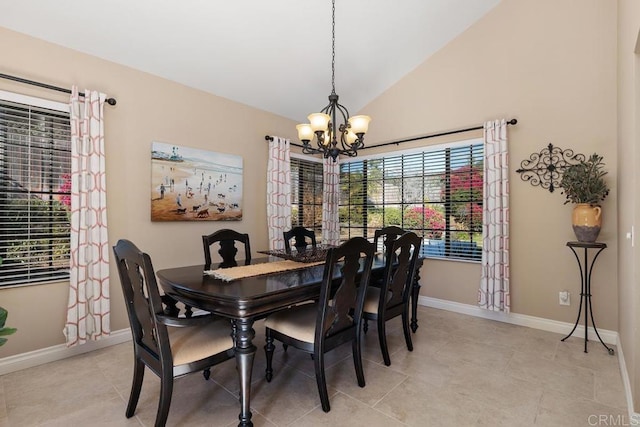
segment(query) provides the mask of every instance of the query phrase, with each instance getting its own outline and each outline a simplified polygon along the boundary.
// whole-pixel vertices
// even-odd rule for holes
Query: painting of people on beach
[[[242,220],[243,165],[241,156],[226,154],[191,148],[160,142],[152,142],[151,157],[152,166],[151,187],[151,221],[191,221],[214,220],[221,221]]]

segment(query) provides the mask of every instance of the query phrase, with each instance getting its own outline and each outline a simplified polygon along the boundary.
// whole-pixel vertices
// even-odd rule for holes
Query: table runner
[[[322,261],[311,263],[304,263],[288,260],[282,261],[239,266],[228,268],[212,270],[205,270],[204,273],[227,282],[243,278],[255,276],[271,274],[281,272],[307,268],[311,266],[324,264],[324,261]]]

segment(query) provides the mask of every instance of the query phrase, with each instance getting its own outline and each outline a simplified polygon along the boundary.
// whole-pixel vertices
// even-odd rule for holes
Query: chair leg
[[[271,333],[271,329],[266,328],[266,343],[264,347],[265,351],[266,359],[266,370],[265,377],[267,382],[271,382],[273,374],[272,364],[273,354],[275,349],[275,345],[273,343],[274,340]]]
[[[413,351],[413,348],[411,335],[409,323],[409,312],[408,307],[404,310],[402,314],[402,318],[403,328],[406,344],[409,351]]]
[[[284,353],[285,352],[287,352],[288,346],[289,345],[284,343],[282,345]]]
[[[129,400],[125,415],[128,419],[133,416],[135,412],[139,398],[143,381],[145,369],[144,363],[140,360],[136,358],[134,365],[134,370],[133,375],[132,386]]]
[[[210,368],[208,368],[203,371],[203,375],[204,379],[208,381],[210,378],[211,373]]]
[[[320,353],[321,354],[314,355],[314,360],[315,374],[316,380],[321,402],[321,405],[324,412],[330,412],[330,405],[326,382],[326,379],[324,369],[324,354]]]
[[[158,407],[156,419],[155,423],[155,427],[165,427],[170,407],[172,397],[173,381],[173,373],[165,370],[161,376],[161,384],[160,401]]]
[[[378,334],[380,346],[385,365],[389,367],[391,363],[387,343],[386,336],[386,332],[385,321],[383,317],[379,315],[378,322]]]
[[[357,379],[358,384],[361,388],[365,386],[365,380],[362,360],[361,341],[361,337],[359,332],[356,337],[352,342],[352,351],[354,363]]]
[[[369,327],[368,323],[368,319],[364,318],[366,319],[363,319],[363,330],[365,334],[368,332]]]

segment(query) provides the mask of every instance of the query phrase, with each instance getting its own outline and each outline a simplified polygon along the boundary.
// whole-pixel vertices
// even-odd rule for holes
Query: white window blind
[[[68,111],[61,111],[36,105],[8,100],[4,93],[0,93],[0,260],[0,286],[6,286],[69,279],[69,250],[70,232],[69,215],[71,186],[70,175],[71,160],[70,143],[70,123]],[[63,110],[66,106],[61,103],[59,107]]]
[[[322,163],[299,158],[291,157],[291,183],[292,227],[299,226],[314,230],[318,241],[321,237],[322,227],[323,180],[323,168]]]
[[[376,229],[392,225],[414,232],[423,237],[422,256],[480,261],[481,257],[482,231],[483,159],[483,143],[476,141],[465,144],[458,144],[425,151],[386,155],[341,163],[340,188],[340,220],[341,240],[359,236],[372,240]]]

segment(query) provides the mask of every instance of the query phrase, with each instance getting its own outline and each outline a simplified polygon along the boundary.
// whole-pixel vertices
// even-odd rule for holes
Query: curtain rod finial
[[[265,135],[265,140],[269,141],[273,141],[274,139],[274,138],[268,135]]]
[[[507,124],[512,125],[516,125],[518,123],[517,119],[514,118],[512,119],[508,121],[507,120]]]

